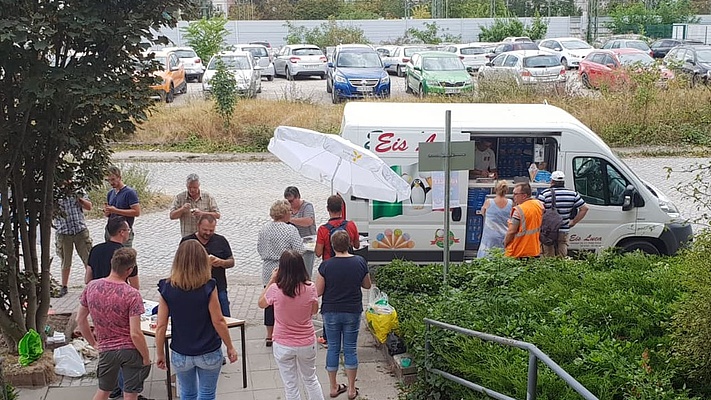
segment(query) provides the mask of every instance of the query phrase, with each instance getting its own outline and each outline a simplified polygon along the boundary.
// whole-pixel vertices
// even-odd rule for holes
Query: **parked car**
[[[328,73],[326,85],[326,92],[331,93],[332,103],[338,103],[344,99],[361,98],[374,96],[384,98],[389,98],[391,91],[391,84],[389,74],[383,69],[388,65],[383,63],[377,52],[372,47],[363,45],[338,45],[335,50],[333,57],[334,61],[328,63]]]
[[[493,43],[478,43],[474,43],[449,45],[444,47],[443,51],[454,53],[460,58],[470,74],[473,74],[479,70],[479,68],[486,64],[489,60],[486,55],[492,53],[497,44]]]
[[[385,69],[389,73],[394,73],[398,76],[401,77],[405,76],[405,69],[413,54],[422,51],[430,50],[432,47],[425,45],[407,45],[405,46],[397,46],[392,52],[391,50],[390,56],[383,58],[384,63],[389,64],[389,67]]]
[[[610,49],[629,48],[641,50],[648,53],[652,57],[653,53],[646,41],[641,40],[625,39],[614,39],[608,41],[603,45],[602,49]]]
[[[169,50],[160,50],[158,51],[150,51],[154,56],[154,60],[160,62],[160,69],[153,74],[162,81],[158,84],[151,86],[151,88],[159,92],[154,98],[161,99],[168,103],[173,102],[176,94],[181,93],[187,93],[187,82],[184,68],[176,52]]]
[[[325,79],[327,72],[327,58],[318,46],[307,44],[298,44],[294,45],[287,45],[282,48],[274,59],[275,75],[283,75],[286,79],[291,80],[298,76],[318,76],[322,79]]]
[[[261,77],[266,77],[268,81],[273,81],[275,74],[275,70],[271,55],[266,47],[260,44],[255,44],[239,45],[240,44],[234,46],[234,50],[241,51],[247,51],[251,53],[256,63],[260,68]]]
[[[384,46],[379,46],[375,48],[381,58],[388,57],[390,57],[392,53],[397,47],[396,45],[382,45]]]
[[[583,40],[576,38],[555,38],[551,39],[542,40],[538,45],[541,50],[548,53],[557,55],[561,64],[567,69],[574,67],[578,67],[581,60],[582,60],[593,50],[593,47]]]
[[[183,65],[185,72],[185,76],[188,81],[193,80],[197,82],[201,82],[205,67],[202,61],[193,48],[189,47],[168,47],[161,50],[166,51],[172,51],[177,55]]]
[[[711,84],[711,46],[707,45],[683,45],[672,48],[664,59],[664,65],[685,74],[690,77],[691,84],[695,85],[702,82],[707,85]]]
[[[508,82],[512,81],[519,85],[552,85],[557,89],[563,89],[566,81],[566,70],[560,62],[557,56],[538,50],[529,50],[527,51],[515,51],[503,53],[499,55],[480,69],[478,76],[479,82],[496,81]]]
[[[638,49],[628,48],[620,48],[618,49],[600,49],[592,52],[580,63],[579,73],[582,81],[585,86],[589,88],[598,88],[602,87],[613,88],[620,88],[631,84],[629,73],[650,68],[658,68],[653,58],[646,52]],[[661,66],[659,68],[660,79],[663,81],[673,78],[674,74],[668,69]]]
[[[602,48],[608,41],[613,40],[619,39],[640,40],[644,41],[647,43],[651,42],[651,39],[643,35],[639,34],[620,34],[618,35],[614,35],[606,37],[602,36],[596,38],[592,44],[594,48],[598,49]]]
[[[462,61],[457,55],[450,52],[436,51],[424,51],[413,55],[407,67],[406,74],[406,93],[413,93],[422,97],[431,94],[459,94],[473,91],[473,85],[472,79]]]
[[[203,78],[203,90],[208,96],[212,89],[211,81],[217,72],[218,64],[221,60],[225,64],[227,70],[233,74],[237,85],[237,90],[238,94],[248,97],[253,98],[262,91],[261,82],[261,68],[256,63],[251,53],[247,51],[227,51],[218,53],[212,57],[208,65]]]
[[[500,54],[507,52],[516,51],[524,51],[539,50],[538,45],[532,42],[523,42],[513,42],[501,43],[495,47],[493,52],[486,55],[490,60],[494,59],[496,57]]]
[[[653,52],[652,56],[655,58],[664,58],[672,48],[676,47],[676,46],[689,44],[692,45],[702,45],[705,43],[698,41],[694,40],[676,39],[660,39],[653,42],[650,46],[650,48]]]

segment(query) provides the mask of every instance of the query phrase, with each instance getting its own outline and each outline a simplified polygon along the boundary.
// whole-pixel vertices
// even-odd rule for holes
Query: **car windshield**
[[[711,49],[703,49],[705,50],[701,50],[697,51],[697,62],[707,63],[711,63]]]
[[[531,68],[542,68],[553,67],[561,65],[558,60],[557,56],[551,55],[538,55],[524,58],[523,63],[524,67]]]
[[[217,64],[219,58],[224,62],[225,66],[228,70],[248,70],[252,69],[246,56],[221,56],[219,57],[215,57],[210,63],[207,69],[213,70],[217,70]]]
[[[254,57],[268,57],[268,53],[266,49],[262,47],[243,47],[239,50],[251,52]]]
[[[167,61],[167,57],[163,56],[157,56],[153,59],[156,61],[160,63],[160,65],[161,69],[165,69],[168,63]]]
[[[630,41],[628,42],[627,43],[627,47],[631,48],[640,49],[638,50],[648,51],[650,50],[648,45],[644,42],[640,41]]]
[[[404,48],[403,53],[404,56],[409,57],[416,53],[428,50],[426,47],[416,47],[412,48]]]
[[[571,40],[567,41],[561,41],[562,45],[567,49],[572,50],[585,49],[589,49],[593,47],[588,44],[588,43],[578,40]]]
[[[484,54],[488,52],[489,51],[485,48],[479,47],[470,47],[466,48],[461,48],[459,52],[463,55],[473,55]]]
[[[322,56],[323,52],[319,49],[315,48],[296,48],[292,50],[292,55],[297,56],[316,56],[314,55]]]
[[[426,71],[453,71],[466,70],[461,60],[457,57],[427,57],[423,59],[423,69]]]
[[[654,59],[646,53],[637,53],[635,54],[621,54],[618,56],[621,64],[627,66],[635,65],[636,64],[640,64],[646,66],[650,65],[654,63]]]
[[[349,52],[341,53],[338,57],[338,67],[351,68],[382,68],[382,62],[377,52],[373,51],[374,52]]]
[[[537,50],[539,49],[537,45],[535,43],[531,42],[517,42],[515,43],[514,44],[514,49],[517,50]]]
[[[180,58],[197,58],[197,57],[196,53],[192,50],[175,50],[174,53]]]

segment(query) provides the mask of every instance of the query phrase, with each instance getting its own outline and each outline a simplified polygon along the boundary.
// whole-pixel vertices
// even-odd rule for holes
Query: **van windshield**
[[[377,52],[373,51],[374,52],[346,52],[339,54],[338,59],[337,66],[344,68],[382,68],[382,62]]]

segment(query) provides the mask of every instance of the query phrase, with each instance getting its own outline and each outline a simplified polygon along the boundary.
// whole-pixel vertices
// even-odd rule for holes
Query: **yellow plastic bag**
[[[388,333],[398,330],[398,323],[397,312],[393,309],[391,313],[387,314],[377,314],[370,309],[366,311],[366,319],[368,327],[380,343],[384,343],[386,341]]]

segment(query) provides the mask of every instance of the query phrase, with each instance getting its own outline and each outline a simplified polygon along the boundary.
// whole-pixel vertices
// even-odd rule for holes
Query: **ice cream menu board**
[[[499,138],[498,142],[497,169],[499,177],[510,178],[518,176],[522,176],[529,177],[528,167],[533,162],[534,142],[534,138]]]

